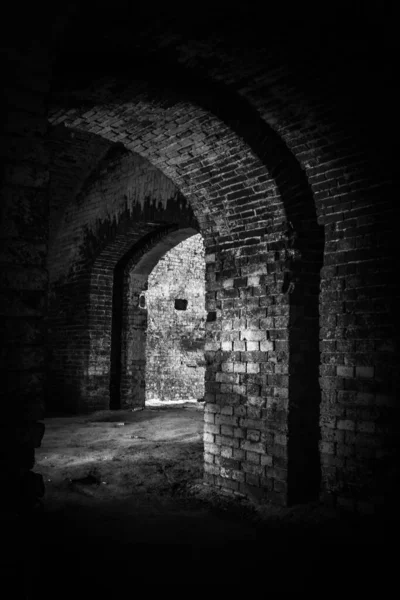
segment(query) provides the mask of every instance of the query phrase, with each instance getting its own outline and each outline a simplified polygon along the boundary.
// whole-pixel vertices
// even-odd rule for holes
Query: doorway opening
[[[159,404],[197,402],[203,401],[205,374],[204,351],[206,313],[205,308],[205,271],[204,248],[202,236],[198,234],[182,242],[170,250],[162,257],[149,276],[146,297],[147,321],[145,383],[145,404],[149,406]]]
[[[134,249],[117,264],[114,272],[110,385],[110,409],[138,409],[150,404],[197,403],[204,398],[205,365],[204,356],[206,312],[205,307],[205,270],[204,247],[202,237],[196,230],[189,228],[166,233],[154,240],[150,240],[140,249]]]

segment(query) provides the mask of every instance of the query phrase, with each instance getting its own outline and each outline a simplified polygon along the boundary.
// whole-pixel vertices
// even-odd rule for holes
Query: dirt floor
[[[162,592],[181,596],[194,593],[200,588],[212,591],[216,585],[237,590],[243,585],[246,591],[269,592],[332,592],[389,591],[395,568],[396,552],[390,549],[391,525],[365,518],[354,519],[316,504],[291,508],[257,507],[249,502],[229,499],[202,485],[203,413],[201,404],[185,404],[177,406],[152,406],[140,411],[103,411],[85,416],[46,418],[46,433],[37,455],[35,471],[43,474],[47,491],[42,507],[27,524],[15,521],[12,548],[8,555],[9,575],[14,582],[14,592],[4,598],[107,598],[128,592],[131,597],[143,588],[147,594],[162,586]]]

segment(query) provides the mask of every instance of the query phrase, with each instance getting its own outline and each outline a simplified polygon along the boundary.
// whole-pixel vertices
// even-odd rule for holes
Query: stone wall
[[[165,401],[203,399],[205,370],[204,353],[206,311],[205,310],[205,267],[203,242],[200,233],[179,244],[165,255],[151,273],[148,280],[148,289],[146,293],[147,317],[146,362],[146,400],[158,400]]]

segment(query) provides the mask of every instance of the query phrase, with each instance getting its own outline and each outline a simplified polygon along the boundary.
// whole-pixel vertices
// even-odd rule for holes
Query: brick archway
[[[78,198],[66,205],[63,217],[56,222],[57,226],[48,260],[51,277],[49,304],[50,343],[52,351],[48,410],[81,412],[109,407],[111,326],[114,267],[132,248],[145,244],[149,235],[157,238],[157,233],[181,227],[197,227],[197,223],[186,200],[173,184],[146,161],[130,153],[103,161],[104,171],[84,187]]]
[[[318,496],[320,476],[319,453],[319,320],[318,301],[320,270],[322,266],[323,238],[322,228],[318,225],[314,201],[305,173],[281,139],[246,102],[234,97],[226,112],[205,94],[195,102],[177,94],[171,96],[165,86],[143,81],[132,82],[120,76],[103,78],[86,89],[56,96],[50,119],[53,125],[82,130],[105,138],[143,156],[170,178],[189,201],[204,238],[207,264],[206,283],[208,311],[215,313],[211,339],[206,345],[207,374],[206,391],[207,410],[213,415],[206,424],[206,478],[208,482],[241,493],[265,497],[278,502],[294,502]],[[231,427],[233,438],[215,432]]]
[[[168,5],[168,19],[148,8],[140,18],[125,23],[118,12],[91,13],[73,23],[60,44],[55,27],[51,42],[44,18],[32,37],[21,35],[20,23],[10,29],[5,93],[7,114],[3,124],[5,167],[1,227],[10,249],[3,253],[4,368],[10,382],[4,396],[3,427],[16,430],[18,420],[30,424],[43,415],[42,402],[47,384],[46,373],[47,273],[48,203],[55,156],[47,134],[48,88],[57,88],[57,73],[66,92],[59,105],[61,119],[82,116],[95,105],[114,100],[126,86],[127,74],[142,88],[143,96],[135,92],[131,115],[120,102],[127,119],[120,127],[106,111],[98,122],[93,114],[93,131],[137,143],[138,150],[161,166],[192,192],[190,202],[198,201],[208,239],[208,304],[217,324],[209,350],[209,393],[214,415],[245,419],[254,413],[259,426],[263,417],[252,404],[263,398],[292,398],[291,381],[283,355],[254,355],[257,373],[245,372],[236,355],[240,347],[271,340],[241,340],[244,330],[262,326],[269,335],[272,330],[281,353],[293,344],[277,337],[275,327],[286,327],[284,311],[295,303],[298,315],[310,306],[296,281],[287,276],[285,290],[292,290],[285,303],[276,292],[282,287],[281,262],[286,254],[289,270],[299,269],[303,284],[316,282],[316,267],[303,266],[298,251],[301,244],[310,264],[307,224],[302,225],[303,209],[315,206],[326,236],[320,295],[321,458],[323,490],[339,504],[365,511],[392,494],[393,444],[398,423],[395,394],[398,379],[396,333],[397,278],[393,276],[396,217],[393,189],[394,155],[386,140],[388,129],[370,115],[383,114],[389,125],[395,116],[386,29],[381,27],[382,44],[371,47],[367,29],[346,20],[348,39],[342,37],[339,17],[330,14],[325,24],[335,21],[339,28],[311,25],[306,29],[284,19],[265,34],[264,22],[256,23],[254,10],[246,21],[236,10],[222,15],[208,27],[208,15],[174,13]],[[209,482],[237,491],[263,488],[270,499],[285,500],[291,436],[279,430],[277,409],[269,415],[271,459],[263,449],[254,470],[250,465],[249,427],[243,425],[245,437],[237,444],[222,438],[222,424],[214,419],[210,439],[207,474]],[[102,72],[107,59],[118,86],[92,104],[78,91],[73,99],[61,57],[72,71],[80,71],[86,85],[94,68]],[[231,447],[239,463],[219,464],[219,458]],[[286,212],[296,197],[300,201],[297,222]],[[257,325],[249,310],[252,303],[265,310]],[[226,398],[239,399],[246,398],[245,407],[226,407]],[[156,85],[147,83],[155,62],[160,62]],[[302,349],[304,339],[296,327],[288,332]],[[283,209],[287,222],[273,230],[280,221],[273,205]],[[75,164],[65,155],[61,170],[71,173]],[[186,93],[195,79],[200,82],[191,100]],[[218,80],[221,90],[215,97],[208,82]],[[281,423],[296,426],[282,408]],[[166,119],[158,120],[157,107],[164,105]],[[149,53],[154,59],[149,69],[142,68]],[[185,67],[179,73],[171,78],[173,64]],[[203,110],[194,115],[186,111],[193,104]],[[63,129],[68,136],[77,131],[60,126],[56,140]],[[190,115],[197,131],[192,131],[185,119]],[[224,423],[224,431],[241,423]],[[255,155],[266,169],[259,172]],[[308,335],[304,311],[302,331]],[[84,132],[86,142],[97,134]],[[251,117],[242,107],[252,105]],[[78,188],[72,184],[70,201]],[[244,190],[250,195],[230,196]],[[90,159],[80,174],[87,174]],[[286,158],[279,165],[279,151]],[[102,138],[107,149],[113,143]],[[90,155],[90,142],[83,150]],[[86,295],[88,282],[81,282]],[[218,121],[228,126],[223,132]]]
[[[147,289],[148,277],[155,266],[167,252],[181,242],[198,233],[197,229],[169,227],[160,229],[147,235],[137,244],[132,247],[127,254],[122,257],[115,267],[114,272],[113,303],[111,358],[111,374],[110,391],[112,408],[141,407],[145,405],[145,355],[147,320],[147,309],[141,306],[140,299],[142,292]]]

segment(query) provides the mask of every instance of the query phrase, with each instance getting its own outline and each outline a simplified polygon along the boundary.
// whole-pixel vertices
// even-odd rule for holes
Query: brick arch
[[[281,139],[245,101],[215,86],[194,100],[179,89],[173,93],[163,83],[140,80],[133,83],[121,77],[104,77],[86,90],[55,96],[50,118],[52,124],[82,129],[122,144],[145,157],[171,179],[190,201],[205,240],[206,254],[210,256],[207,273],[209,305],[217,314],[209,356],[208,404],[219,412],[223,404],[239,405],[232,412],[232,422],[257,423],[260,437],[258,445],[251,439],[243,452],[252,454],[254,447],[259,460],[257,467],[251,466],[245,475],[236,476],[237,461],[225,461],[223,468],[206,464],[207,477],[211,483],[250,493],[255,488],[272,499],[293,502],[317,496],[319,489],[319,415],[320,393],[318,378],[319,355],[318,296],[323,247],[322,228],[318,225],[314,201],[305,173]],[[233,366],[232,373],[224,373],[237,361],[256,365],[252,368]],[[219,455],[212,443],[209,449]],[[219,437],[219,444],[229,441]]]
[[[112,286],[114,267],[129,249],[150,233],[166,227],[199,227],[185,198],[172,183],[143,159],[129,153],[118,153],[113,161],[108,157],[80,190],[80,194],[65,207],[63,218],[58,225],[48,263],[50,274],[49,315],[50,343],[52,350],[48,410],[86,411],[109,406],[109,360],[111,340]],[[109,334],[103,335],[106,328]]]
[[[133,86],[126,81],[113,78],[107,78],[93,85],[97,92],[83,91],[77,98],[73,95],[54,100],[68,105],[68,109],[52,109],[50,119],[53,124],[64,124],[70,127],[92,132],[114,142],[121,142],[129,149],[145,157],[171,179],[189,200],[202,229],[239,239],[239,231],[233,231],[230,221],[237,225],[238,216],[235,212],[237,200],[246,201],[250,192],[254,201],[276,196],[276,201],[268,205],[269,216],[284,220],[282,201],[283,191],[275,186],[274,173],[268,173],[268,167],[273,168],[282,163],[282,159],[278,159],[275,146],[271,154],[276,156],[272,165],[266,165],[266,161],[259,157],[259,148],[253,148],[242,135],[232,131],[231,122],[227,124],[201,103],[193,104],[192,99],[178,98],[163,86],[141,82]],[[249,138],[260,138],[260,120],[253,129]],[[305,178],[298,167],[297,178]],[[251,125],[247,116],[247,126]]]
[[[147,289],[149,275],[159,261],[169,250],[190,237],[197,234],[198,230],[192,227],[186,228],[179,228],[171,226],[155,230],[144,236],[140,242],[131,247],[127,253],[119,260],[114,269],[112,327],[110,393],[112,408],[143,407],[145,403],[145,343],[147,324],[147,311],[145,307],[141,307],[139,302],[141,293]]]
[[[316,50],[316,39],[328,33],[322,27],[305,37],[303,27],[298,27],[297,39],[288,47],[292,57],[300,54],[305,42],[311,47],[319,106],[314,105],[310,120],[310,102],[295,89],[300,78],[308,97],[310,77],[303,78],[308,65],[300,71],[297,82],[279,67],[286,40],[276,49],[269,39],[288,27],[284,18],[280,27],[271,27],[267,37],[263,21],[258,30],[269,48],[259,53],[252,24],[243,40],[243,23],[239,21],[235,33],[212,47],[208,27],[196,27],[196,36],[170,13],[174,36],[160,19],[156,36],[152,35],[155,17],[153,9],[140,42],[129,21],[124,32],[118,26],[115,37],[133,51],[140,45],[157,48],[161,54],[167,46],[176,48],[176,60],[197,66],[200,58],[211,77],[234,84],[235,93],[243,95],[257,107],[261,116],[277,130],[306,172],[315,195],[320,221],[326,228],[327,238],[321,295],[323,364],[321,370],[324,397],[323,432],[324,487],[345,505],[364,509],[380,495],[393,481],[388,468],[394,464],[389,455],[392,438],[386,434],[398,424],[392,374],[399,371],[394,350],[395,301],[391,314],[387,309],[388,295],[396,293],[398,280],[387,261],[391,241],[396,242],[393,196],[386,179],[377,180],[375,162],[367,161],[360,145],[352,154],[340,128],[340,119],[334,116],[338,94],[343,94],[342,103],[351,104],[348,132],[353,141],[352,113],[366,103],[370,117],[364,121],[367,139],[373,122],[386,134],[388,129],[376,115],[384,115],[387,125],[393,121],[387,104],[390,97],[371,73],[370,60],[360,95],[348,94],[346,86],[339,85],[329,66]],[[12,52],[11,89],[9,104],[13,111],[7,120],[6,143],[8,162],[6,173],[7,226],[28,243],[46,242],[47,160],[41,143],[46,127],[43,109],[49,81],[47,60],[40,44],[34,42],[32,46]],[[213,459],[223,456],[214,452],[213,443],[228,453],[226,440],[216,434],[223,418],[237,418],[236,408],[218,404],[232,382],[220,381],[209,391],[218,401],[208,416],[213,421],[214,433],[210,431],[207,459],[209,480],[218,485],[226,478],[226,488],[237,490],[252,477],[263,477],[262,470],[250,472],[245,445],[232,446],[241,465],[236,474],[232,463],[222,465]],[[30,360],[31,338],[29,333],[23,337],[27,344],[10,359],[16,369],[9,397],[3,408],[14,420],[39,418],[43,359],[37,363]],[[18,306],[7,307],[7,315],[27,316],[21,300],[29,305],[29,319],[20,323],[36,324],[36,316],[43,315],[46,280],[41,251],[28,266],[17,245],[17,267],[7,271],[6,286],[20,285],[24,293],[12,292]],[[227,250],[218,252],[218,262],[210,262],[210,302],[225,303],[220,294],[222,253],[227,271],[232,264],[247,268],[249,255],[244,254],[229,263]],[[88,37],[89,30],[98,33],[99,27],[92,27],[94,12],[82,27],[84,46],[78,47],[74,35],[64,51],[81,57],[83,49],[97,45],[109,51],[114,40]],[[378,53],[379,70],[385,69],[387,60],[385,44],[374,44],[370,55]],[[6,329],[9,345],[14,344],[15,330],[12,319]],[[275,476],[269,473],[265,488],[272,482],[272,492],[277,492]],[[386,160],[391,146],[375,144]],[[377,106],[369,101],[372,92],[373,98],[383,98]],[[265,467],[271,456],[260,453]],[[352,81],[358,69],[349,68]],[[142,30],[143,19],[134,19]],[[12,143],[8,132],[17,133]],[[235,423],[225,423],[224,427],[236,427]],[[20,94],[24,85],[30,93]],[[107,30],[111,14],[107,11]],[[125,51],[127,63],[132,55]],[[277,455],[273,452],[271,469]],[[226,313],[227,307],[215,306]],[[287,41],[294,31],[287,31]],[[231,17],[225,14],[223,24]],[[330,97],[333,86],[337,92]],[[23,217],[19,206],[25,207]]]

